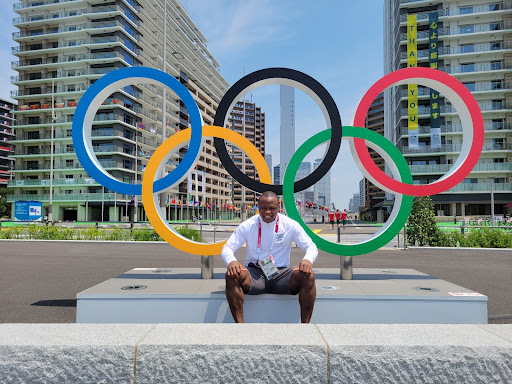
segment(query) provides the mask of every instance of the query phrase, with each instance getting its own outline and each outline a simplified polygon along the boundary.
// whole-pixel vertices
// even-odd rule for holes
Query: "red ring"
[[[409,185],[393,179],[380,170],[371,158],[364,140],[354,138],[355,148],[361,162],[369,174],[377,181],[394,192],[412,196],[424,196],[437,194],[453,187],[463,180],[472,171],[480,156],[484,141],[484,123],[480,108],[473,96],[465,86],[452,76],[436,69],[417,67],[412,67],[395,71],[378,80],[366,93],[363,97],[357,108],[354,120],[354,125],[364,127],[366,117],[372,103],[379,94],[386,89],[405,79],[416,78],[430,79],[444,84],[452,89],[460,97],[467,107],[473,123],[473,141],[466,161],[450,176],[425,185]]]

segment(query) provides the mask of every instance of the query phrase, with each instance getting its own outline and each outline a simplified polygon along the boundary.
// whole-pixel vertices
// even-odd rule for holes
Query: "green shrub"
[[[438,246],[442,240],[441,239],[440,231],[436,224],[434,208],[431,198],[427,196],[423,196],[414,198],[413,205],[409,216],[407,228],[407,237],[409,245],[414,245],[417,243],[421,246],[425,245]]]
[[[194,241],[200,242],[204,242],[203,238],[202,240],[201,238],[198,230],[188,227],[188,225],[184,225],[186,226],[176,227],[175,229],[179,234],[185,237]]]
[[[138,229],[134,228],[132,229],[131,230],[131,236],[134,241],[163,241],[163,239],[156,232],[156,231],[146,228],[142,228]]]
[[[130,232],[130,231],[125,229],[119,228],[114,228],[113,230],[108,232],[105,236],[105,240],[120,241],[127,241],[131,239]]]

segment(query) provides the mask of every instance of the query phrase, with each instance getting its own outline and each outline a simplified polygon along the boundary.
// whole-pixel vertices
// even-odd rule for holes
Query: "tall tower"
[[[295,151],[295,88],[290,86],[280,85],[280,162],[280,183],[282,184],[285,171],[287,166]]]
[[[325,206],[329,206],[331,203],[331,170],[329,170],[324,177],[317,182],[314,186],[314,191],[315,203]],[[313,166],[315,171],[321,163],[323,159],[316,159]]]

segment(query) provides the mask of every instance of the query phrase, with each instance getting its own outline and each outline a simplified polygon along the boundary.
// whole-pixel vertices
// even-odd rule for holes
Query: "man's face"
[[[277,214],[279,208],[279,204],[277,198],[273,197],[260,197],[258,205],[259,212],[260,216],[265,223],[269,223],[273,221]]]

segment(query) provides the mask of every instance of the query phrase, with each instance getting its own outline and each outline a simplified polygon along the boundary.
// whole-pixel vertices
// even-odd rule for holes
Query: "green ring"
[[[315,135],[302,144],[292,157],[285,171],[283,186],[283,200],[288,216],[298,222],[312,239],[319,249],[339,256],[356,256],[374,251],[390,242],[401,230],[409,217],[414,197],[402,195],[402,203],[396,216],[391,224],[375,238],[361,243],[351,245],[332,243],[315,234],[302,220],[296,208],[294,197],[294,184],[295,176],[302,161],[311,150],[331,139],[331,129],[327,129]],[[402,182],[412,184],[412,176],[408,165],[400,151],[389,141],[379,134],[364,128],[349,126],[343,126],[343,136],[363,139],[372,142],[384,150],[396,164]]]

